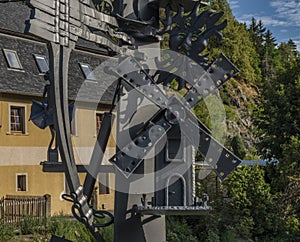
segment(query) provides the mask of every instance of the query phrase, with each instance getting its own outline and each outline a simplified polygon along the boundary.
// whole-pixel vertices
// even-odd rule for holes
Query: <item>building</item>
[[[0,197],[11,196],[42,196],[48,193],[51,197],[51,214],[70,213],[70,204],[62,200],[61,194],[69,191],[65,180],[64,173],[59,172],[43,173],[40,163],[47,160],[47,151],[51,136],[49,129],[42,130],[37,127],[29,120],[32,100],[41,101],[44,88],[47,83],[45,74],[48,70],[48,55],[47,44],[40,39],[24,33],[25,23],[30,17],[30,9],[22,3],[1,3],[0,14],[0,110]],[[112,88],[106,92],[96,110],[83,103],[76,103],[71,127],[72,133],[72,139],[75,149],[77,164],[88,164],[89,156],[96,139],[96,135],[101,123],[102,112],[109,110],[114,89]],[[76,49],[72,52],[69,67],[69,101],[75,100],[78,91],[85,79],[91,79],[90,72],[108,58],[105,50],[87,41],[79,40]],[[107,184],[98,183],[95,198],[98,208],[113,209],[114,192],[112,190],[114,179],[112,174],[103,173],[101,180],[105,180]],[[105,161],[115,153],[115,142],[111,136],[105,157]],[[81,172],[80,177],[83,183],[85,174]]]

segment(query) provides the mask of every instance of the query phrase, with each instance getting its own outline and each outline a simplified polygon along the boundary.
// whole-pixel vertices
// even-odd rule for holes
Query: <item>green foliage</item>
[[[14,227],[11,225],[7,223],[5,223],[3,219],[0,219],[0,241],[3,242],[9,241],[9,240],[13,238],[15,234],[14,231]]]
[[[268,178],[270,179],[272,186],[274,192],[282,192],[287,186],[288,181],[287,176],[290,176],[300,169],[300,155],[299,151],[300,143],[300,120],[295,117],[299,117],[300,97],[300,63],[294,66],[282,73],[275,79],[271,82],[267,82],[264,86],[262,93],[264,98],[261,103],[256,113],[256,122],[258,129],[258,134],[261,138],[257,146],[259,151],[267,158],[272,158],[274,157],[280,161],[278,166],[269,165]],[[272,179],[275,173],[276,179]]]
[[[195,114],[204,124],[205,125],[209,128],[211,128],[211,125],[209,116],[209,112],[207,108],[207,107],[204,102],[200,102],[197,106],[195,106],[193,111]]]
[[[18,224],[18,228],[19,228],[22,235],[25,235],[38,233],[42,231],[44,226],[38,219],[28,215],[26,215]]]
[[[102,228],[99,228],[99,231],[101,235],[104,239],[107,242],[113,242],[114,240],[114,228],[112,224],[111,226]]]
[[[228,193],[231,199],[232,209],[236,209],[239,215],[237,218],[238,233],[244,237],[251,237],[258,238],[263,241],[266,237],[271,238],[275,238],[284,232],[284,223],[278,212],[278,205],[274,202],[273,197],[270,192],[270,185],[265,182],[265,173],[263,169],[257,166],[252,167],[244,166],[234,172],[233,172],[227,180],[226,183],[228,187]]]
[[[225,231],[222,236],[221,239],[222,242],[238,242],[238,238],[235,232],[234,233],[234,229],[229,229]]]
[[[234,206],[244,211],[248,216],[250,213],[249,209],[253,207],[259,206],[269,200],[270,194],[270,189],[268,185],[264,180],[264,171],[257,166],[251,167],[247,166],[243,166],[234,172],[232,174],[226,181],[226,185],[228,185],[229,191],[229,195],[232,199]]]
[[[258,21],[254,18],[252,18],[251,23],[249,28],[249,32],[251,40],[253,43],[256,51],[260,58],[261,59],[263,55],[264,51],[263,50],[264,47],[263,46],[265,35],[266,28],[264,26],[261,20]]]
[[[260,79],[261,72],[259,68],[259,56],[256,51],[245,24],[242,24],[235,20],[228,3],[226,0],[210,0],[211,8],[217,11],[224,11],[224,15],[221,21],[227,20],[228,25],[222,32],[224,37],[221,42],[217,41],[215,38],[211,38],[211,41],[209,42],[208,49],[209,56],[213,59],[222,52],[241,70],[239,77],[244,80],[251,82],[253,82]]]
[[[51,217],[45,222],[40,221],[30,216],[25,216],[23,220],[16,225],[16,227],[12,226],[1,219],[0,222],[0,242],[13,241],[23,241],[29,239],[32,241],[48,241],[52,234],[60,237],[64,236],[67,240],[82,242],[80,241],[89,242],[94,242],[96,241],[91,234],[83,224],[75,220],[71,217],[61,215],[59,216]],[[106,242],[113,242],[113,226],[98,229],[100,233]],[[20,235],[16,237],[15,230],[20,231]]]
[[[209,242],[220,242],[220,238],[218,234],[218,231],[212,230],[214,229],[209,229],[207,235],[206,241]]]
[[[115,226],[111,225],[107,227],[100,227],[99,230],[100,233],[103,238],[106,242],[113,242],[114,240],[114,227]],[[95,218],[95,223],[104,224],[102,223],[107,223],[109,220],[110,219],[106,217],[104,218]]]
[[[87,242],[91,242],[95,241],[95,240],[84,225],[81,223],[72,219],[65,217],[64,217],[58,216],[60,217],[55,217],[51,218],[51,219],[48,226],[48,231],[52,234],[54,234],[61,237],[63,236],[67,239],[72,241],[76,241],[80,242],[83,241]]]
[[[193,232],[184,219],[185,218],[174,216],[167,216],[166,219],[167,239],[167,241],[172,242],[179,242],[186,241],[193,242],[197,242],[197,239],[193,236]]]
[[[212,37],[208,46],[209,59],[214,59],[221,51],[241,70],[236,82],[231,81],[231,86],[237,89],[240,83],[247,82],[248,86],[258,87],[259,99],[245,105],[248,109],[255,110],[254,114],[257,145],[252,154],[246,154],[244,145],[240,136],[233,137],[231,144],[235,154],[241,157],[270,158],[279,160],[279,164],[269,164],[266,168],[254,167],[242,167],[232,174],[223,185],[228,191],[229,201],[225,202],[220,194],[210,194],[210,201],[214,210],[208,216],[204,216],[199,219],[191,218],[186,218],[187,223],[193,230],[199,241],[239,241],[243,239],[257,241],[300,241],[299,221],[300,193],[300,121],[299,117],[300,111],[300,55],[293,40],[277,45],[276,40],[270,30],[266,29],[263,22],[253,18],[249,27],[236,21],[226,0],[208,0],[214,10],[226,12],[220,21],[228,20],[228,26],[222,32],[224,37],[221,43]],[[235,90],[230,90],[229,84],[220,91],[220,95],[225,105],[227,120],[238,123],[239,119],[237,112],[232,106],[232,94]],[[202,103],[195,107],[195,113],[209,128],[213,127],[208,105]],[[203,191],[207,192],[208,180],[197,181],[197,194],[201,196]]]
[[[245,158],[246,152],[245,146],[242,139],[240,135],[237,135],[233,137],[231,141],[231,146],[233,150],[235,155],[236,155],[241,159]]]
[[[235,109],[234,111],[234,108],[227,105],[224,105],[226,113],[226,116],[227,120],[232,121],[238,121],[238,119],[237,114]]]

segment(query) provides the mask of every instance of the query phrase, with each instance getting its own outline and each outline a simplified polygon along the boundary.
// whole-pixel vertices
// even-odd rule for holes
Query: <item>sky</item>
[[[291,38],[297,45],[298,50],[300,51],[300,0],[228,0],[229,3],[232,9],[233,14],[238,21],[247,23],[249,25],[253,16],[256,20],[262,20],[265,27],[270,30],[277,41],[277,43],[286,42]]]

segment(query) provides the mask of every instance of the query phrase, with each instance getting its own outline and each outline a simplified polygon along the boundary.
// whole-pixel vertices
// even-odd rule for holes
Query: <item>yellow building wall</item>
[[[71,204],[62,200],[60,196],[64,193],[65,183],[64,173],[44,173],[39,162],[46,161],[47,157],[47,150],[50,140],[50,132],[48,128],[41,130],[28,120],[30,116],[31,98],[17,95],[0,94],[0,197],[7,195],[41,196],[47,194],[51,195],[51,214],[65,213],[70,214],[71,208]],[[76,113],[75,123],[76,131],[72,138],[75,156],[77,164],[88,164],[90,155],[96,140],[96,127],[95,110],[91,110],[78,107]],[[26,112],[26,134],[17,134],[9,133],[9,117],[10,119],[9,109],[10,105],[25,106]],[[106,210],[113,210],[114,198],[114,194],[113,190],[114,184],[114,175],[110,173],[110,182],[111,190],[109,195],[97,195],[97,207],[101,209],[103,203]],[[18,173],[27,174],[28,182],[28,191],[17,191],[16,182],[16,177]],[[114,137],[114,133],[109,140],[109,145],[104,159],[103,164],[111,164],[107,161],[115,152],[115,144]],[[85,175],[81,172],[80,176],[81,184],[83,184]],[[107,110],[100,108],[98,111],[102,112]]]
[[[70,204],[69,204],[61,199],[61,195],[64,191],[64,174],[52,173],[43,173],[41,167],[42,166],[0,166],[0,175],[1,179],[0,188],[0,196],[2,197],[8,195],[36,196],[42,196],[46,194],[51,195],[51,215],[58,214],[61,212],[65,214],[70,213]],[[17,174],[27,174],[27,191],[17,191],[16,182]]]

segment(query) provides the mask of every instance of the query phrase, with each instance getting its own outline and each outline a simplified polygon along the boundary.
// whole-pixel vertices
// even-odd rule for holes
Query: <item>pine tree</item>
[[[290,46],[293,57],[296,59],[299,57],[299,52],[297,50],[297,46],[295,42],[291,39],[290,38],[287,44]]]
[[[254,18],[252,18],[251,23],[249,27],[249,31],[251,40],[253,43],[256,50],[256,51],[260,57],[260,59],[262,59],[264,51],[263,48],[266,32],[265,34],[266,29],[263,24],[261,20],[258,21]]]
[[[297,57],[297,48],[294,42],[290,39],[288,43],[286,43],[284,42],[279,45],[278,49],[282,65],[282,72],[287,69],[291,68],[296,65]]]
[[[239,77],[241,79],[252,83],[260,79],[261,74],[259,64],[260,66],[259,54],[258,56],[255,47],[245,24],[239,23],[234,17],[231,10],[230,6],[226,0],[210,0],[211,8],[218,12],[223,10],[224,15],[221,21],[226,19],[228,23],[226,28],[222,31],[223,35],[223,40],[220,42],[213,39],[210,42],[208,46],[208,50],[211,59],[213,59],[222,52],[241,70]]]
[[[279,67],[281,64],[280,65],[280,60],[278,52],[276,48],[276,40],[273,36],[270,30],[267,30],[265,37],[264,46],[263,46],[262,67],[262,72],[263,80],[266,81],[271,81],[276,78],[276,71]]]

